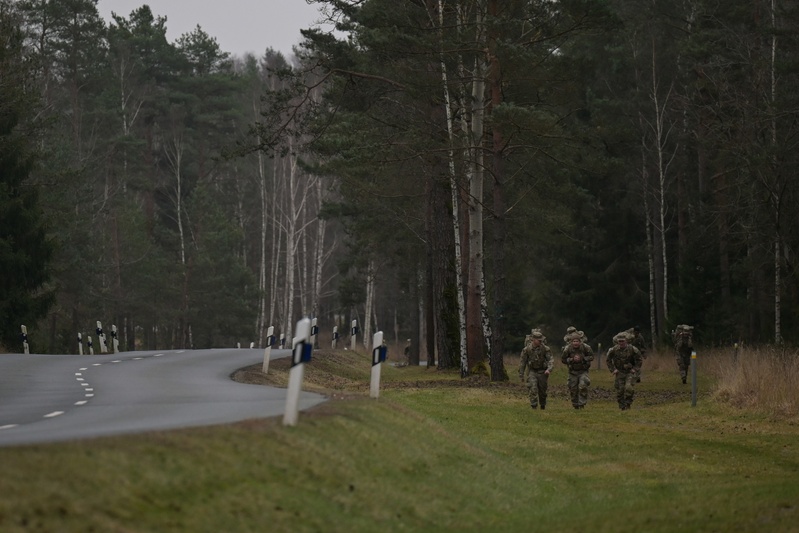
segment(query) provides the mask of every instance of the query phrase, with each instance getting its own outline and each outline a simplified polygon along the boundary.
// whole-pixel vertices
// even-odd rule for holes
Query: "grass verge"
[[[0,531],[128,532],[479,531],[796,531],[799,526],[799,429],[794,420],[736,408],[711,398],[712,377],[701,375],[698,405],[691,408],[690,387],[681,384],[668,358],[649,358],[631,411],[617,410],[611,377],[605,370],[592,371],[592,392],[587,409],[575,412],[567,399],[565,369],[557,368],[550,379],[550,400],[546,411],[531,411],[523,387],[515,382],[495,384],[426,368],[383,366],[381,397],[369,399],[369,356],[356,352],[319,352],[306,370],[306,389],[328,392],[332,401],[301,415],[298,426],[287,429],[276,419],[250,421],[232,425],[75,442],[0,449]],[[241,371],[236,379],[276,384],[286,383],[287,361],[274,361],[267,377],[254,368]],[[516,378],[518,359],[507,358],[508,374]]]

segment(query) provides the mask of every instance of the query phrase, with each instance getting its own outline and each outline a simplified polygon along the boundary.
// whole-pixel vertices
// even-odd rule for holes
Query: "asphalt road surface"
[[[95,355],[38,355],[0,354],[0,446],[62,441],[131,433],[230,423],[247,419],[281,416],[285,413],[286,390],[234,382],[230,377],[235,370],[263,361],[263,349],[213,349],[141,352]],[[301,392],[299,409],[306,409],[326,400],[323,395]],[[291,355],[289,350],[273,350],[271,360]]]

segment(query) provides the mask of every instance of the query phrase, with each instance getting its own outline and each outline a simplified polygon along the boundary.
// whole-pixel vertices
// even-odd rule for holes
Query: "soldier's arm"
[[[594,355],[593,351],[589,345],[585,344],[583,344],[584,349],[583,351],[583,355],[586,361],[590,362],[594,360]]]
[[[519,373],[520,380],[523,382],[525,381],[525,376],[528,356],[527,355],[527,350],[523,350],[520,360]]]
[[[546,372],[550,373],[553,369],[554,364],[554,360],[551,349],[548,347],[546,347],[546,359],[547,363]]]
[[[615,373],[615,358],[613,357],[614,353],[614,348],[612,348],[607,351],[606,358],[606,366],[611,373]]]

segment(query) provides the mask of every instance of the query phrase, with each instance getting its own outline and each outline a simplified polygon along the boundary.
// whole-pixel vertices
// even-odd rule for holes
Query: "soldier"
[[[683,324],[677,326],[673,334],[673,339],[676,352],[676,358],[682,382],[685,385],[687,381],[687,374],[691,359],[692,349],[692,334],[693,326]]]
[[[592,349],[582,340],[582,336],[579,331],[572,334],[569,339],[569,344],[564,350],[562,354],[562,361],[569,369],[568,386],[571,396],[572,404],[575,409],[583,409],[587,403],[588,395],[588,388],[590,384],[589,372],[594,356]]]
[[[548,378],[555,363],[550,349],[545,343],[545,338],[541,331],[535,328],[529,336],[530,342],[526,344],[522,351],[519,372],[520,380],[528,386],[530,406],[535,410],[539,405],[543,411],[546,406],[548,383]],[[529,378],[527,375],[529,369]]]
[[[578,331],[577,328],[573,326],[569,326],[566,331],[566,333],[563,339],[564,344],[563,351],[564,351],[569,347],[570,341],[571,336],[575,333],[580,336],[582,343],[587,344],[588,340],[584,332],[582,331]]]
[[[646,343],[644,338],[641,332],[640,326],[637,325],[632,328],[628,329],[625,333],[629,335],[628,343],[637,348],[640,352],[643,360],[646,360]],[[636,381],[640,383],[642,374],[639,370]]]
[[[608,350],[606,362],[609,370],[615,377],[614,385],[617,391],[617,398],[620,409],[625,410],[630,408],[634,395],[634,385],[642,364],[642,356],[637,347],[628,344],[630,334],[623,332],[614,337],[619,342]]]

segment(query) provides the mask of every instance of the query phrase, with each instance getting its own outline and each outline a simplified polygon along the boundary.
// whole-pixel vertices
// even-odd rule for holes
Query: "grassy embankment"
[[[327,391],[334,400],[300,416],[298,427],[286,428],[275,418],[225,426],[60,444],[0,448],[0,531],[150,532],[329,531],[799,531],[799,439],[796,360],[745,351],[735,367],[729,351],[700,359],[700,394],[696,408],[690,406],[690,385],[680,384],[672,357],[649,357],[632,411],[618,411],[608,372],[592,370],[592,396],[585,411],[572,410],[564,385],[566,373],[559,362],[550,380],[550,402],[546,411],[531,411],[516,377],[518,358],[505,360],[512,383],[500,384],[460,379],[456,373],[384,365],[381,398],[368,399],[369,356],[350,352],[319,352],[306,370],[306,389]],[[273,363],[267,381],[285,384],[286,360]],[[262,379],[257,372],[249,372],[248,380]]]

